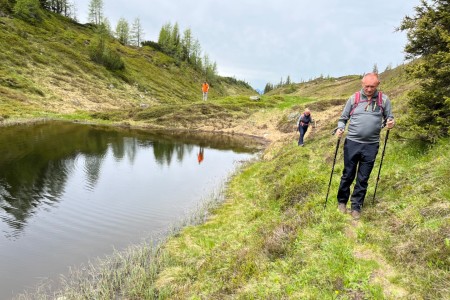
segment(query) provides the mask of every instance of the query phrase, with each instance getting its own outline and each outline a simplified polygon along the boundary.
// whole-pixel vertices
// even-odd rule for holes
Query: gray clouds
[[[180,0],[155,0],[151,1],[135,0],[104,0],[104,11],[114,29],[119,18],[123,17],[131,24],[136,17],[140,17],[145,33],[144,39],[157,41],[160,28],[166,23],[178,23],[181,31],[190,28],[194,37],[198,39],[204,52],[208,54],[211,60],[217,62],[220,75],[231,76],[247,81],[255,88],[263,89],[267,82],[277,83],[289,75],[293,81],[307,80],[322,75],[339,76],[351,74],[360,74],[371,70],[376,62],[380,72],[391,63],[394,67],[404,61],[403,49],[406,42],[405,33],[395,32],[395,28],[399,26],[404,16],[413,14],[413,8],[421,1],[393,0],[365,1],[355,0],[340,1],[336,0],[275,0],[266,1],[246,0],[198,0],[194,1]],[[80,22],[85,23],[89,0],[79,0],[76,4]]]

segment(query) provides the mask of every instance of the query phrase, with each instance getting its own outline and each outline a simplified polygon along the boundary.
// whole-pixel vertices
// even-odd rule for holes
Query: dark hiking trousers
[[[308,125],[300,125],[299,128],[300,135],[298,143],[298,145],[302,145],[304,142],[303,143],[304,136],[307,131],[308,127]]]
[[[344,145],[344,168],[337,196],[337,202],[347,204],[350,194],[350,187],[356,175],[356,181],[351,198],[351,210],[361,211],[367,190],[369,177],[374,165],[379,146],[379,143],[360,143],[346,139]]]

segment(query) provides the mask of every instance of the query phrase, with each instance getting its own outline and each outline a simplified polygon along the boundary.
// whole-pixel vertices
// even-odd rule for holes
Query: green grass
[[[314,99],[296,96],[285,96],[284,98],[283,96],[283,101],[279,101],[281,102],[275,107],[282,110],[284,109],[291,108],[295,108],[295,107],[303,104],[307,104],[314,101]]]
[[[449,174],[448,167],[450,160],[448,139],[430,149],[393,139],[388,146],[375,206],[371,202],[375,176],[372,177],[362,221],[357,226],[336,210],[335,198],[341,167],[334,176],[332,193],[326,211],[323,207],[334,139],[322,135],[309,142],[310,148],[299,148],[292,143],[283,148],[273,160],[254,163],[233,179],[229,186],[226,204],[215,212],[215,217],[203,225],[187,229],[164,246],[171,261],[159,276],[158,288],[170,292],[171,298],[198,299],[205,297],[211,299],[235,298],[242,299],[265,297],[279,299],[386,299],[446,299],[450,281],[449,272],[449,188],[445,181]],[[391,268],[395,270],[383,285],[376,278]]]
[[[153,299],[403,299],[448,299],[450,246],[449,235],[450,189],[445,179],[449,177],[450,153],[449,139],[432,146],[415,141],[405,140],[394,133],[388,141],[375,204],[372,200],[380,154],[371,179],[362,218],[359,222],[352,221],[350,216],[339,213],[336,208],[336,193],[342,166],[342,148],[339,152],[331,190],[326,210],[324,205],[336,140],[323,130],[308,138],[307,147],[297,148],[295,139],[276,149],[267,148],[263,159],[248,164],[230,180],[221,197],[225,201],[223,205],[214,205],[208,208],[212,216],[203,223],[196,222],[175,233],[151,255],[145,248],[137,251],[137,259],[123,254],[120,261],[92,271],[99,280],[76,279],[82,285],[70,287],[71,297],[107,299],[115,294],[126,298]]]
[[[140,48],[123,46],[113,39],[108,42],[108,47],[119,54],[125,65],[125,70],[110,71],[102,65],[94,63],[89,57],[89,49],[96,39],[93,27],[75,23],[61,16],[46,12],[44,21],[33,25],[18,19],[0,16],[0,47],[2,51],[0,55],[0,108],[7,102],[22,102],[25,98],[32,109],[45,111],[51,114],[63,112],[69,114],[83,109],[86,113],[104,110],[128,110],[132,107],[136,108],[143,104],[151,106],[162,105],[187,104],[201,99],[201,90],[202,74],[184,63],[179,63],[172,58],[149,47]],[[211,87],[210,100],[236,94],[247,95],[254,93],[252,89],[236,81],[219,77]],[[27,111],[20,109],[20,104],[16,110],[4,112],[12,119],[20,119],[29,115]],[[92,105],[93,101],[103,105]]]
[[[407,92],[416,86],[401,66],[382,74],[382,88],[392,99],[397,122],[388,142],[375,203],[372,199],[380,155],[372,173],[362,219],[356,223],[336,210],[336,194],[342,167],[342,148],[339,152],[327,207],[323,209],[336,142],[329,134],[336,120],[327,120],[308,139],[305,147],[297,148],[295,136],[280,147],[270,147],[264,151],[260,160],[247,165],[228,182],[227,188],[204,208],[212,214],[204,223],[204,210],[199,210],[195,218],[181,225],[159,247],[152,244],[140,245],[88,266],[85,273],[76,269],[60,294],[70,299],[314,299],[449,299],[450,273],[450,189],[447,181],[450,176],[450,140],[446,139],[432,145],[409,139],[409,131],[402,121],[408,109]],[[162,128],[196,129],[202,126],[211,126],[215,129],[228,128],[256,112],[264,110],[282,115],[276,127],[282,132],[292,131],[292,115],[308,106],[314,113],[344,105],[347,97],[360,87],[360,75],[320,79],[275,90],[256,101],[248,99],[252,91],[227,78],[214,88],[207,103],[200,101],[199,87],[202,77],[187,66],[176,64],[172,58],[148,48],[133,49],[111,42],[126,63],[125,71],[111,72],[89,60],[87,44],[94,38],[91,29],[49,14],[41,27],[35,27],[15,19],[1,18],[0,34],[9,39],[0,39],[0,61],[0,122],[13,122],[19,119],[51,118],[106,123],[136,123]],[[40,292],[22,296],[28,298],[53,299],[44,286]],[[14,42],[15,47],[10,47],[6,40]]]

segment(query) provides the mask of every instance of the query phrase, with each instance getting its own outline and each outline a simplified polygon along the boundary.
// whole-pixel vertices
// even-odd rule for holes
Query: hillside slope
[[[305,97],[310,97],[323,100],[336,99],[346,99],[355,91],[361,88],[361,75],[348,75],[337,78],[318,78],[308,82],[286,85],[269,92],[268,95],[293,95]],[[380,88],[393,99],[399,98],[404,92],[412,89],[415,85],[415,83],[406,72],[406,65],[401,65],[395,68],[387,70],[380,74],[380,79],[381,83]]]
[[[179,230],[158,248],[148,245],[133,246],[125,253],[120,253],[91,269],[77,272],[58,295],[69,298],[178,299],[448,299],[448,287],[450,283],[450,190],[446,180],[449,176],[450,151],[448,138],[432,145],[407,137],[408,129],[402,121],[408,109],[407,92],[416,86],[402,66],[381,74],[381,88],[392,100],[397,123],[390,136],[376,197],[372,198],[381,155],[377,159],[369,184],[368,193],[361,220],[357,222],[336,210],[336,196],[342,165],[342,143],[338,153],[326,209],[324,205],[337,140],[329,134],[335,126],[347,97],[360,87],[360,76],[347,76],[335,79],[326,79],[284,87],[261,97],[261,101],[251,101],[245,96],[220,97],[206,103],[167,103],[129,115],[115,115],[119,118],[129,118],[148,124],[157,123],[161,125],[259,136],[271,140],[260,159],[245,166],[229,181],[226,191],[205,208],[211,213],[200,212],[195,224]],[[305,147],[297,147],[298,134],[294,129],[296,119],[306,106],[310,107],[318,125],[307,132]],[[106,117],[113,117],[112,113],[104,113]]]
[[[381,148],[370,181],[362,219],[357,221],[337,210],[336,196],[343,165],[342,142],[339,149],[326,208],[325,200],[337,139],[329,134],[335,126],[346,98],[360,87],[359,79],[352,76],[339,79],[331,85],[327,82],[307,83],[288,95],[279,90],[272,93],[272,99],[283,99],[284,103],[292,104],[292,98],[298,102],[283,109],[256,113],[252,117],[265,113],[266,121],[277,122],[277,127],[261,121],[254,127],[278,137],[264,152],[261,160],[248,165],[230,181],[225,197],[225,204],[214,210],[214,215],[201,225],[187,228],[164,244],[157,274],[147,289],[154,293],[147,298],[179,299],[449,299],[448,287],[450,283],[450,188],[445,182],[449,175],[450,152],[448,138],[433,145],[427,144],[420,140],[405,138],[408,128],[404,126],[402,112],[407,111],[407,94],[415,85],[401,67],[382,74],[382,88],[392,99],[398,122],[389,138],[376,197],[374,191],[377,170],[380,166]],[[298,147],[296,141],[299,135],[292,130],[295,118],[306,106],[312,108],[313,116],[320,121],[318,126],[310,130],[304,147]],[[299,98],[299,93],[309,98]],[[383,129],[382,142],[386,135]]]
[[[61,16],[46,12],[43,22],[36,25],[29,24],[19,19],[4,16],[0,16],[0,99],[1,119],[14,118],[27,118],[58,114],[71,114],[82,111],[89,112],[157,106],[163,104],[176,104],[193,102],[201,99],[201,84],[204,79],[201,74],[185,63],[180,63],[168,56],[147,46],[138,48],[123,45],[112,39],[107,46],[120,55],[125,64],[125,70],[110,71],[103,66],[93,62],[89,57],[89,47],[95,40],[95,27],[76,23]],[[255,93],[249,85],[236,79],[219,77],[211,86],[210,98],[234,95],[247,95]]]

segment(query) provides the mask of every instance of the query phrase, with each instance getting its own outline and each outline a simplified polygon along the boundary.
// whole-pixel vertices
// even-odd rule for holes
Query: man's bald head
[[[377,73],[367,73],[369,74],[365,74],[362,80],[362,87],[364,91],[364,94],[369,98],[371,98],[374,94],[379,84],[380,83],[379,78]]]

